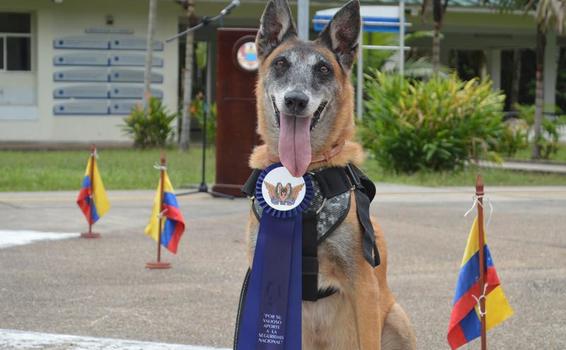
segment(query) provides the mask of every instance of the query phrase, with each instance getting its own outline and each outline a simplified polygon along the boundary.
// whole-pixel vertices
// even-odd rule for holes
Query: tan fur
[[[397,303],[387,284],[387,249],[383,233],[376,220],[371,218],[382,263],[374,270],[362,256],[362,237],[361,228],[357,218],[354,195],[352,195],[350,212],[335,234],[341,234],[355,243],[355,266],[347,266],[353,273],[349,274],[333,260],[333,256],[324,241],[319,248],[319,256],[320,274],[325,282],[339,287],[341,292],[316,302],[303,302],[303,350],[412,350],[416,348],[414,332],[408,318],[403,310]],[[341,82],[342,90],[336,97],[338,109],[333,130],[323,148],[319,150],[314,150],[313,158],[328,151],[339,141],[344,140],[346,144],[340,153],[327,162],[312,164],[309,170],[330,166],[344,166],[351,162],[360,166],[364,158],[362,147],[352,140],[355,130],[353,112],[353,90],[348,77],[340,68],[331,52],[321,45],[318,49],[332,62],[337,73],[336,79]],[[258,131],[264,144],[255,148],[249,160],[250,168],[263,169],[272,163],[270,159],[277,158],[276,149],[276,142],[269,134],[265,118],[263,94],[260,90],[265,72],[273,57],[293,44],[296,40],[292,39],[279,46],[260,67],[257,89]],[[254,215],[250,213],[248,228],[248,258],[251,266],[255,245],[253,235],[257,232],[258,222]]]

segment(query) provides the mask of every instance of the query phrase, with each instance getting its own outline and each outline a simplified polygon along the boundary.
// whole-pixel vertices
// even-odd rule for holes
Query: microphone
[[[199,29],[213,22],[218,20],[227,15],[235,8],[240,5],[240,0],[232,0],[229,5],[224,8],[219,14],[213,17],[206,17],[208,16],[203,17],[200,23],[192,27],[191,27],[184,31],[175,35],[170,38],[166,39],[167,44],[168,43],[188,33]]]
[[[232,0],[230,4],[220,12],[221,16],[224,16],[230,13],[232,10],[240,5],[240,0]]]

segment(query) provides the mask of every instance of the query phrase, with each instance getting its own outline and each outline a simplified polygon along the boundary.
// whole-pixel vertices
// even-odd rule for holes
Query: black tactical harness
[[[334,294],[337,290],[333,288],[318,290],[318,274],[319,270],[318,257],[318,245],[322,242],[342,223],[349,211],[349,194],[352,190],[355,196],[358,220],[361,226],[363,236],[362,245],[364,257],[373,268],[380,264],[380,258],[375,239],[374,231],[370,219],[369,207],[376,193],[375,184],[359,169],[351,164],[345,167],[334,167],[317,170],[311,173],[316,191],[315,198],[319,191],[322,198],[320,208],[316,207],[310,208],[303,213],[302,272],[302,301],[316,301]],[[343,196],[347,196],[347,209],[342,211],[339,218],[334,220],[329,227],[322,229],[316,226],[321,219],[319,215],[326,204],[337,198],[344,200]],[[244,186],[242,190],[249,198],[254,198],[257,180],[262,170],[254,170]],[[258,206],[252,204],[252,208],[259,221],[261,214]],[[244,295],[247,285],[248,275],[241,294]]]
[[[345,167],[337,167],[318,169],[311,173],[315,192],[315,197],[309,208],[303,214],[302,275],[302,300],[312,302],[331,296],[337,292],[336,288],[318,289],[318,275],[319,269],[317,249],[318,245],[326,239],[344,220],[350,209],[350,194],[354,193],[356,202],[357,216],[361,226],[363,235],[362,246],[364,257],[373,268],[380,264],[380,258],[375,239],[374,231],[370,219],[369,211],[370,203],[374,198],[376,190],[372,181],[355,166],[351,164]],[[235,327],[234,344],[234,350],[245,350],[237,348],[241,317],[247,292],[251,272],[249,268],[243,283]],[[242,190],[248,197],[254,199],[256,184],[261,171],[254,170],[244,186]],[[336,205],[340,206],[343,201],[347,201],[345,210],[340,210],[337,219],[326,221],[326,225],[322,224],[323,220],[322,215],[326,213],[324,209]],[[253,200],[252,209],[259,221],[261,215],[259,206]]]

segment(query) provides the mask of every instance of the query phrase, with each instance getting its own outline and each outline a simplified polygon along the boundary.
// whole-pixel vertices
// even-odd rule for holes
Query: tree
[[[561,34],[564,32],[564,28],[566,15],[566,0],[495,0],[494,5],[504,11],[522,9],[526,11],[535,11],[536,33],[536,84],[534,129],[534,143],[532,153],[532,159],[539,159],[541,156],[542,126],[544,118],[544,66],[546,42],[546,36],[548,32],[554,30]]]
[[[510,99],[510,104],[511,110],[516,110],[516,105],[519,101],[519,93],[520,83],[522,68],[522,51],[519,49],[514,49],[513,52],[512,75]]]
[[[536,46],[536,88],[534,130],[534,143],[532,153],[532,159],[539,159],[541,156],[541,150],[542,126],[544,115],[544,65],[546,41],[546,34],[551,30],[555,30],[562,35],[564,28],[564,22],[566,15],[566,0],[542,0],[534,1],[530,0],[527,4],[527,10],[535,7],[536,13],[535,17],[537,25]]]
[[[432,6],[433,27],[432,50],[432,61],[433,71],[435,74],[439,72],[440,68],[440,49],[441,31],[445,12],[448,5],[448,0],[444,0],[444,5],[441,0],[423,0],[421,11],[421,16],[424,16],[429,10]]]
[[[192,79],[193,73],[194,43],[194,32],[190,31],[186,36],[185,63],[185,68],[183,76],[183,94],[182,117],[182,123],[179,147],[182,152],[188,150],[190,142],[191,115],[190,110],[192,98],[192,87],[193,83]],[[195,0],[183,0],[181,3],[185,9],[188,20],[188,27],[192,25],[195,14],[194,8],[195,4]]]
[[[157,8],[157,0],[149,0],[148,20],[148,24],[146,50],[145,66],[144,75],[144,92],[143,101],[144,111],[146,111],[149,105],[149,102],[151,98],[151,76],[153,56],[153,44],[155,33],[155,23]]]

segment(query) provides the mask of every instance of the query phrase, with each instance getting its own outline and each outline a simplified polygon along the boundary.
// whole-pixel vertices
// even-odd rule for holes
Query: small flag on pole
[[[85,216],[90,227],[106,214],[110,208],[110,204],[98,169],[96,158],[96,148],[93,146],[91,155],[87,164],[85,175],[83,179],[82,186],[76,201],[81,210]],[[89,232],[91,231],[89,227]]]
[[[151,216],[149,224],[145,227],[145,233],[157,242],[161,236],[161,245],[174,254],[176,254],[179,242],[185,229],[185,223],[176,198],[173,187],[165,169],[162,169],[163,175],[158,185]],[[159,225],[161,222],[161,235],[160,234]]]
[[[486,329],[489,330],[504,321],[514,313],[504,294],[487,244],[483,244],[485,267],[485,286],[480,286],[480,274],[479,239],[480,235],[478,218],[476,217],[469,235],[465,252],[462,261],[455,294],[448,332],[448,342],[453,350],[481,336],[481,314],[484,313],[486,321]],[[480,310],[480,301],[485,297],[485,310]]]

